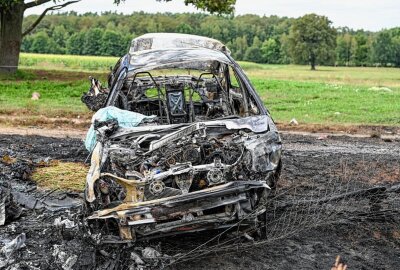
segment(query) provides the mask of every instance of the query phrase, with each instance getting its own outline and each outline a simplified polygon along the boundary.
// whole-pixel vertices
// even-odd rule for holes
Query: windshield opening
[[[217,70],[211,71],[204,71],[184,69],[161,69],[134,73],[124,79],[124,81],[117,90],[115,89],[118,93],[112,105],[119,108],[140,113],[146,115],[157,115],[157,124],[168,124],[189,123],[205,121],[224,118],[245,117],[260,114],[260,110],[255,104],[254,99],[248,92],[244,84],[236,74],[233,68],[226,64],[221,64]]]

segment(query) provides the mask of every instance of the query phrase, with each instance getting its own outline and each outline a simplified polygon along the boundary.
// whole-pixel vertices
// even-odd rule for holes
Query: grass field
[[[241,65],[249,76],[264,102],[278,122],[286,122],[295,117],[299,123],[331,124],[396,125],[400,125],[400,70],[392,68],[359,68],[337,67],[318,67],[318,71],[310,71],[308,66],[284,65],[263,65],[241,61]],[[0,78],[0,114],[7,115],[45,115],[51,117],[74,117],[79,116],[89,118],[91,114],[80,101],[81,94],[89,88],[87,77],[91,72],[104,81],[109,68],[116,62],[117,58],[113,57],[75,56],[52,55],[22,54],[20,62],[21,71],[14,77]],[[35,102],[29,98],[34,91],[41,93],[41,99]]]
[[[73,71],[88,71],[107,72],[110,66],[114,66],[118,59],[118,57],[85,56],[63,55],[40,54],[26,53],[21,53],[20,58],[20,67],[26,69],[54,70]]]

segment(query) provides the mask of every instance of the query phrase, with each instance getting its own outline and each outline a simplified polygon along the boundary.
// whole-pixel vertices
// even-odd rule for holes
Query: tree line
[[[78,14],[74,12],[47,15],[35,29],[23,39],[21,50],[25,52],[86,55],[121,56],[126,53],[131,40],[135,37],[150,32],[168,32],[185,33],[206,36],[220,40],[227,45],[235,59],[260,63],[283,64],[312,64],[314,56],[314,64],[325,65],[356,66],[400,66],[400,27],[375,32],[360,30],[354,30],[346,27],[334,28],[326,17],[313,14],[306,15],[298,19],[274,16],[242,15],[238,16],[228,15],[209,15],[202,13],[162,13],[152,14],[141,12],[125,15],[110,12]],[[29,15],[24,20],[24,26],[30,25],[37,19],[37,15]]]

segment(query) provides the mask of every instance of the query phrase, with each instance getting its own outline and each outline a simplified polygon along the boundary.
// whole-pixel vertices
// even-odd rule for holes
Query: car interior
[[[204,121],[221,118],[237,118],[261,114],[260,111],[251,95],[230,66],[224,64],[218,71],[212,71],[202,72],[191,70],[173,69],[175,70],[157,70],[138,72],[126,77],[123,82],[118,84],[113,90],[118,92],[114,100],[112,105],[122,109],[137,112],[146,115],[157,115],[157,123],[162,124],[190,123],[200,121]],[[178,75],[171,75],[173,71],[177,71]]]

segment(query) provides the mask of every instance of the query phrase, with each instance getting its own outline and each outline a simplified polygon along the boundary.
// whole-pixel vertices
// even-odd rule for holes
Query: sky
[[[327,16],[333,23],[334,27],[347,26],[354,29],[366,29],[364,30],[378,31],[384,28],[400,27],[400,0],[237,0],[235,7],[235,15],[250,14],[267,15],[265,16],[274,15],[292,17],[299,17],[308,13],[314,13]],[[192,6],[185,6],[183,0],[173,0],[170,2],[158,2],[155,0],[127,0],[118,6],[113,4],[113,0],[82,0],[81,2],[73,4],[63,9],[63,11],[75,11],[79,13],[91,12],[116,11],[119,13],[130,14],[135,11],[154,12],[197,12],[196,8]],[[36,14],[40,14],[45,8],[55,4],[51,2],[52,3],[29,9],[25,13],[25,15]]]

